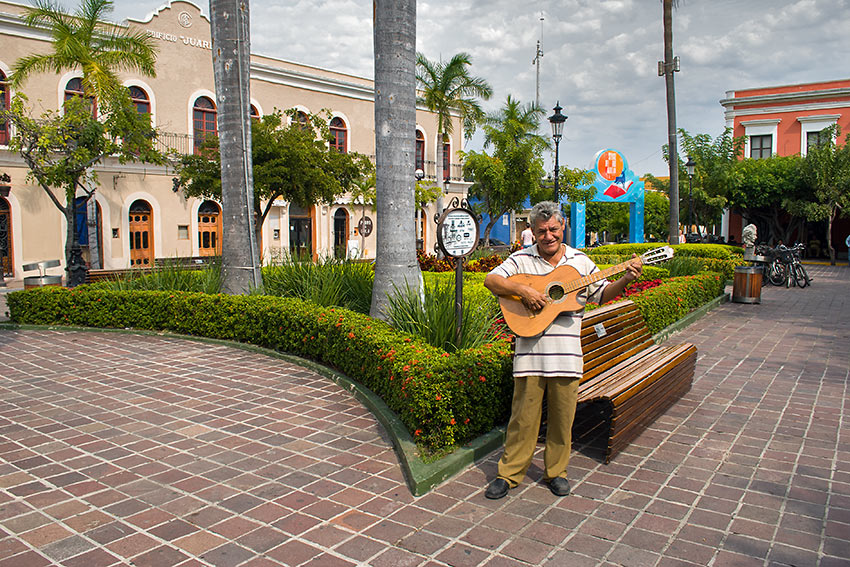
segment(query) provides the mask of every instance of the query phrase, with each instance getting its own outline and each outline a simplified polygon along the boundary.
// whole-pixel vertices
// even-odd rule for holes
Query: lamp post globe
[[[553,109],[555,113],[548,118],[552,128],[552,136],[555,143],[555,157],[554,184],[555,202],[559,202],[560,198],[559,191],[559,143],[562,135],[564,124],[568,117],[561,113],[562,108],[557,101],[556,105]]]
[[[695,163],[691,157],[692,156],[688,156],[688,160],[685,164],[689,180],[689,221],[688,232],[690,232],[693,225],[692,212],[693,207],[692,192],[692,181],[695,170],[696,162]]]

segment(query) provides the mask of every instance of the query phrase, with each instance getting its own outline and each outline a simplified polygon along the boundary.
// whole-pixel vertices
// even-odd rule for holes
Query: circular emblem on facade
[[[361,234],[365,237],[370,235],[372,231],[373,227],[373,220],[369,217],[362,217],[358,223],[358,229]]]
[[[178,16],[178,22],[182,27],[187,28],[191,27],[192,23],[192,17],[187,11],[181,11]]]

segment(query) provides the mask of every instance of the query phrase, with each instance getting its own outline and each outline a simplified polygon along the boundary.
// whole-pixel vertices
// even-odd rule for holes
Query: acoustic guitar
[[[519,296],[499,296],[499,303],[507,325],[517,336],[530,337],[540,334],[563,312],[581,310],[584,306],[577,301],[578,293],[591,284],[622,272],[626,271],[631,262],[638,260],[644,265],[654,264],[670,259],[674,252],[671,247],[666,246],[648,251],[640,256],[602,270],[587,276],[582,277],[576,269],[568,265],[559,266],[549,273],[544,275],[518,274],[508,277],[510,281],[530,286],[542,294],[547,298],[547,304],[541,311],[532,311],[526,307]]]

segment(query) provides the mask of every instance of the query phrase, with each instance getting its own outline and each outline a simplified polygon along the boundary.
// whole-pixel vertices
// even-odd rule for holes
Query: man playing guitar
[[[544,455],[544,479],[556,496],[566,496],[570,491],[566,470],[571,450],[571,430],[575,413],[578,388],[583,368],[580,335],[583,310],[560,313],[545,331],[532,337],[517,336],[514,361],[514,390],[504,452],[498,464],[498,476],[487,488],[485,496],[491,499],[502,498],[522,481],[533,458],[541,419],[543,394],[547,393],[547,431]],[[515,274],[544,275],[563,265],[572,266],[584,277],[600,270],[584,253],[562,243],[565,224],[559,204],[547,200],[534,206],[529,217],[537,244],[513,254],[487,275],[484,284],[495,296],[517,296],[532,313],[541,311],[547,304],[548,298],[533,287],[508,279]],[[588,299],[604,303],[622,293],[626,285],[641,275],[642,265],[638,259],[632,259],[622,277],[610,284],[605,278],[591,284],[577,296],[582,307]]]

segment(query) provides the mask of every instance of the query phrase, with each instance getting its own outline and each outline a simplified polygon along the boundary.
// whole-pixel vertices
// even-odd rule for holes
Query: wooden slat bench
[[[624,301],[584,313],[581,333],[584,358],[584,374],[579,387],[576,423],[579,429],[584,428],[586,437],[591,429],[596,429],[590,436],[600,435],[601,429],[607,426],[606,463],[691,388],[697,355],[696,346],[689,344],[655,344],[639,310],[632,301]]]

